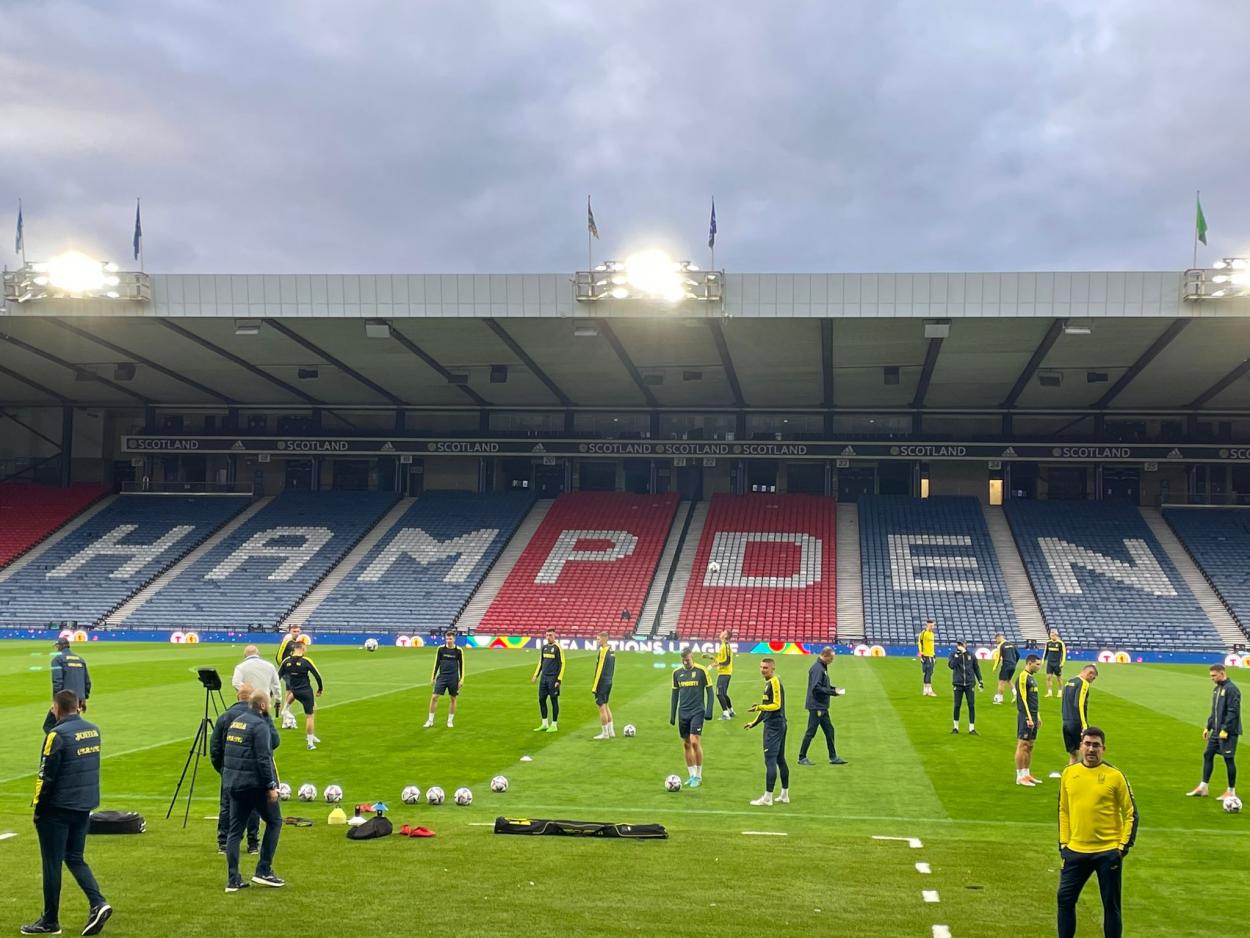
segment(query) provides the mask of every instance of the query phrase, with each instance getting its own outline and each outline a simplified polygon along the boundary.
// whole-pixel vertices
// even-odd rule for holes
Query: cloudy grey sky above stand
[[[715,3],[512,0],[450,2],[129,0],[124,3],[11,0],[1,6],[0,215],[9,267],[18,196],[24,200],[27,254],[34,260],[73,246],[119,262],[129,260],[135,196],[143,196],[146,269],[159,272],[572,272],[586,261],[585,198],[591,192],[599,231],[596,260],[659,243],[677,256],[705,264],[709,201],[717,197],[717,266],[740,271],[896,271],[1186,268],[1191,260],[1194,189],[1201,188],[1211,235],[1199,259],[1250,253],[1250,127],[1243,102],[1250,82],[1250,18],[1239,5],[1203,0],[868,2]]]

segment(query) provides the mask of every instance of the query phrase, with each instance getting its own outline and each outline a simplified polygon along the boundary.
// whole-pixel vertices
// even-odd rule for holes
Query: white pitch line
[[[742,834],[749,836],[782,836],[780,837],[788,836],[788,833],[782,832],[754,831],[743,831]]]
[[[493,822],[471,822],[466,826],[487,827],[492,827],[494,826]]]
[[[937,890],[923,890],[922,893],[923,900],[927,903],[937,903],[941,901]]]
[[[0,841],[10,839],[17,836],[17,833],[11,832],[7,832],[5,833],[0,833]]]
[[[930,865],[926,862],[916,862],[915,867],[916,871],[921,874],[931,874],[931,870]]]
[[[932,938],[951,938],[952,933],[949,927],[945,925],[934,925],[932,928]]]
[[[919,849],[923,847],[923,844],[919,838],[909,837],[901,837],[878,835],[872,835],[872,840],[885,841],[895,841],[906,842],[911,849]]]

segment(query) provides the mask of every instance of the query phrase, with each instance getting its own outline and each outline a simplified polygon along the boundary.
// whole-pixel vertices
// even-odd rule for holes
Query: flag
[[[587,203],[587,228],[590,235],[597,239],[599,238],[599,234],[591,206],[590,196],[588,194]]]
[[[21,255],[24,251],[24,226],[21,202],[19,199],[19,212],[17,220],[15,244],[15,252]]]
[[[139,259],[141,253],[142,231],[140,209],[140,200],[137,198],[133,238],[133,255],[135,260]]]
[[[1196,226],[1197,238],[1203,245],[1207,245],[1207,234],[1208,226],[1204,215],[1199,196],[1196,196]]]
[[[711,211],[709,227],[708,244],[709,249],[714,248],[717,231],[717,226],[714,197],[711,206]]]

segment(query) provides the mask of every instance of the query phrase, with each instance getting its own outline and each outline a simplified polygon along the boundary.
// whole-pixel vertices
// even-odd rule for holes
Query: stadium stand
[[[557,498],[477,628],[487,634],[539,634],[548,627],[556,629],[560,638],[592,635],[604,630],[616,637],[633,633],[653,578],[679,500],[675,494],[653,496],[603,492],[566,493]]]
[[[0,567],[6,566],[59,528],[97,500],[112,491],[108,485],[80,484],[62,488],[19,482],[0,483]]]
[[[0,584],[0,622],[35,624],[57,621],[74,621],[81,625],[95,623],[200,543],[248,503],[245,497],[123,495],[38,557]]]
[[[533,503],[532,495],[520,494],[475,495],[461,492],[425,493],[401,516],[397,523],[313,612],[308,625],[320,629],[352,628],[395,632],[444,630],[451,626]]]
[[[286,492],[222,539],[131,615],[125,624],[130,628],[229,627],[271,628],[283,618],[375,523],[397,499],[393,493],[345,492]]]
[[[1223,648],[1223,642],[1134,505],[1109,502],[1083,501],[1012,501],[1006,505],[1007,516],[1048,627],[1056,628],[1070,645],[1158,650],[1199,650]]]
[[[859,500],[861,569],[866,640],[879,643],[912,644],[927,617],[934,618],[941,642],[959,639],[985,644],[999,631],[1017,641],[1020,637],[1018,623],[980,504],[973,496],[951,496],[916,499],[900,496],[871,496]]]
[[[737,496],[718,493],[711,501],[678,620],[678,635],[684,638],[711,639],[727,627],[747,638],[780,641],[833,641],[836,637],[836,501],[824,496],[759,494]]]
[[[1168,507],[1163,509],[1163,516],[1243,631],[1250,633],[1250,509],[1204,508],[1189,509]]]

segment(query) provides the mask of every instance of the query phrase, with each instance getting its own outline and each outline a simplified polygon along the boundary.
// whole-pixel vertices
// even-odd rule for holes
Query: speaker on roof
[[[497,384],[502,383],[506,383],[508,379],[508,365],[492,365],[490,369],[490,375],[489,382]]]

